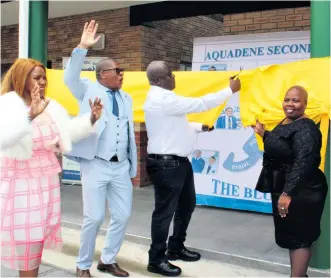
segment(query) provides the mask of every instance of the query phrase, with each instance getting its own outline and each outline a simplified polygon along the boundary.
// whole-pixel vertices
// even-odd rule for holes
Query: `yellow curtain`
[[[322,158],[321,169],[324,169],[324,163],[326,150],[330,113],[330,57],[325,58],[311,59],[279,65],[265,66],[250,70],[243,71],[240,75],[242,86],[239,96],[241,118],[244,126],[254,125],[257,119],[264,124],[267,130],[272,130],[284,117],[282,106],[282,100],[287,89],[294,85],[300,85],[306,88],[309,94],[308,104],[306,114],[317,123],[321,122],[320,127],[323,137]],[[177,86],[175,92],[180,95],[191,97],[198,97],[211,92],[215,92],[228,86],[229,77],[238,72],[175,72]],[[149,86],[145,72],[125,72],[123,90],[130,94],[133,100],[134,122],[144,122],[143,106]],[[47,69],[48,85],[47,95],[61,103],[71,115],[76,115],[78,111],[78,103],[63,82],[63,70],[55,70]],[[189,120],[209,124],[213,124],[225,106],[201,113],[188,115]],[[84,71],[80,76],[95,80],[95,73]],[[263,149],[262,139],[257,136],[259,147]]]

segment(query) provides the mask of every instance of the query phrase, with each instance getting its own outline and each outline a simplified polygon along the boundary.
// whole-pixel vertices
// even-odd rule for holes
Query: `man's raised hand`
[[[91,20],[90,22],[86,22],[84,26],[84,29],[82,34],[80,43],[78,47],[82,48],[87,49],[94,45],[100,38],[100,35],[96,37],[96,33],[98,28],[98,23],[95,22],[95,20]]]

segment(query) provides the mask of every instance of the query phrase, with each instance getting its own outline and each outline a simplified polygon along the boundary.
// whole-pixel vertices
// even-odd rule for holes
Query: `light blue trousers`
[[[124,237],[126,228],[131,211],[132,203],[132,184],[129,174],[130,164],[128,160],[120,162],[110,162],[99,159],[83,160],[80,162],[82,177],[83,207],[84,221],[82,225],[79,255],[77,261],[77,267],[82,270],[90,269],[92,265],[94,255],[96,239],[97,235],[104,220],[105,212],[105,201],[107,201],[111,217],[106,237],[105,244],[101,257],[101,261],[105,264],[110,264],[115,263],[115,258],[121,247]]]

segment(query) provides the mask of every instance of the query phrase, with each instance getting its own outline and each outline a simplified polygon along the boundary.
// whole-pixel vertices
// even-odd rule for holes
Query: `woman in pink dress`
[[[72,143],[88,136],[93,136],[94,125],[100,117],[102,110],[102,105],[99,98],[90,103],[92,113],[71,119],[61,105],[55,101],[44,97],[47,83],[45,67],[39,62],[31,59],[18,59],[9,70],[3,79],[0,100],[0,144],[1,166],[0,170],[1,238],[1,261],[3,265],[12,269],[19,270],[20,277],[37,277],[42,255],[43,248],[60,249],[62,241],[61,236],[61,205],[59,175],[61,169],[54,152],[60,152],[65,153],[70,151]]]

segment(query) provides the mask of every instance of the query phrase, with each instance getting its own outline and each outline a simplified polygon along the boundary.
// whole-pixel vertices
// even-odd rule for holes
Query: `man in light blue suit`
[[[64,82],[78,101],[80,106],[80,115],[89,110],[89,99],[94,99],[97,95],[103,104],[104,108],[102,115],[96,124],[96,133],[74,145],[72,151],[67,157],[79,162],[81,167],[83,200],[84,221],[81,233],[81,244],[78,257],[76,274],[80,277],[91,277],[89,269],[91,268],[94,254],[96,237],[103,222],[105,213],[105,200],[107,200],[111,216],[111,221],[109,225],[104,248],[97,267],[99,271],[107,272],[115,276],[126,277],[130,274],[117,265],[115,258],[123,241],[128,220],[131,212],[132,200],[132,187],[131,178],[136,177],[137,167],[137,153],[135,141],[132,107],[132,101],[129,95],[120,90],[122,85],[123,77],[123,70],[117,67],[116,63],[110,59],[101,60],[96,66],[97,81],[93,82],[87,79],[81,79],[80,74],[88,49],[98,41],[99,37],[95,38],[98,25],[93,21],[85,24],[80,44],[73,51],[64,73]]]

